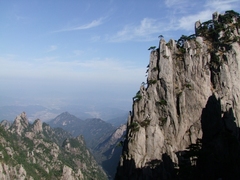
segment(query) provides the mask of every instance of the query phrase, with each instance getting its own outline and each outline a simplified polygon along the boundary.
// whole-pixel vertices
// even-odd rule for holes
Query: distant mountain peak
[[[76,122],[82,121],[82,120],[73,115],[66,111],[67,112],[64,112],[59,115],[51,121],[51,124],[55,125],[60,124],[63,126],[64,126],[75,123]]]
[[[67,111],[60,114],[61,115],[72,115]]]

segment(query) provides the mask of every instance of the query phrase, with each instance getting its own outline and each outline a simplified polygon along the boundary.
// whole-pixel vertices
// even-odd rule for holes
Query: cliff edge
[[[167,42],[162,38],[159,43],[159,47],[151,52],[148,68],[148,73],[147,82],[143,83],[133,99],[132,111],[129,116],[127,127],[127,136],[123,146],[123,150],[119,165],[115,179],[189,179],[193,178],[198,179],[232,178],[239,177],[240,163],[239,133],[240,117],[240,44],[240,15],[233,11],[226,11],[225,14],[213,13],[213,19],[203,23],[199,21],[195,24],[195,34],[190,36],[183,36],[177,41],[171,40]],[[234,160],[234,167],[230,162]],[[232,170],[226,170],[226,167]],[[185,170],[189,170],[186,174]],[[230,164],[232,168],[228,167]]]

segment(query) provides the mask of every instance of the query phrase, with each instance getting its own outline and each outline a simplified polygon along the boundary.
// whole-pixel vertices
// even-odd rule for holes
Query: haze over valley
[[[182,34],[189,35],[194,33],[194,23],[198,20],[205,21],[212,17],[212,12],[218,11],[220,13],[233,8],[238,11],[240,1],[230,0],[192,1],[188,0],[180,1],[173,0],[135,1],[116,1],[108,0],[103,2],[95,1],[72,1],[71,3],[63,1],[25,1],[0,1],[0,21],[1,29],[0,38],[2,42],[0,50],[0,81],[1,85],[0,92],[0,112],[17,110],[9,116],[5,114],[0,116],[1,120],[6,118],[13,121],[17,114],[26,111],[31,121],[35,118],[41,118],[48,121],[63,112],[68,111],[80,118],[97,117],[106,120],[113,118],[107,109],[112,108],[120,113],[131,111],[132,100],[141,84],[146,81],[146,73],[149,57],[148,47],[158,45],[159,40],[158,36],[162,35],[167,40],[171,38],[177,40]],[[38,111],[39,105],[46,109]],[[36,107],[34,112],[28,110]]]

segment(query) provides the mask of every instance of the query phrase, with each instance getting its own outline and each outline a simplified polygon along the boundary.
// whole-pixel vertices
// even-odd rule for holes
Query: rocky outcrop
[[[42,127],[42,123],[40,119],[38,119],[34,121],[33,126],[33,131],[37,133],[38,133],[43,131]]]
[[[11,132],[14,133],[14,132],[18,134],[19,135],[21,135],[24,130],[28,127],[29,123],[27,119],[26,113],[24,112],[21,113],[21,114],[16,117],[14,122],[11,127]]]
[[[9,129],[12,124],[11,122],[7,120],[3,120],[3,122],[2,120],[0,124],[3,128],[4,127],[5,130]]]
[[[142,85],[133,100],[132,112],[129,116],[127,128],[127,137],[125,141],[123,150],[116,176],[116,179],[173,179],[180,175],[178,172],[181,162],[181,155],[187,148],[193,144],[197,144],[199,139],[203,138],[203,150],[207,143],[213,143],[210,138],[215,136],[221,132],[225,132],[232,136],[238,141],[238,129],[240,121],[240,101],[239,97],[240,91],[240,52],[239,37],[240,31],[239,26],[240,18],[239,14],[229,10],[225,15],[218,15],[214,14],[213,20],[204,23],[196,22],[196,35],[188,37],[183,35],[177,42],[170,40],[167,44],[164,39],[160,39],[159,48],[151,52],[148,68],[148,74],[147,83]],[[218,102],[218,108],[216,113],[216,105],[209,105],[209,100],[213,98]],[[214,175],[209,177],[211,178],[221,178],[221,176]],[[218,113],[219,117],[214,122],[214,118]],[[208,164],[202,161],[202,166]],[[204,179],[209,179],[207,175]],[[205,169],[203,173],[207,174]]]
[[[64,166],[63,169],[63,177],[62,175],[61,180],[80,180],[84,179],[84,177],[80,169],[79,169],[77,173],[74,173],[72,169],[70,167],[66,166]]]
[[[53,129],[45,123],[42,123],[40,119],[35,120],[33,124],[29,124],[26,113],[21,113],[8,129],[4,122],[0,128],[0,179],[8,180],[13,179],[28,179],[26,180],[35,179],[70,179],[74,180],[87,179],[107,179],[107,177],[103,170],[99,166],[87,148],[82,135],[74,138],[67,132],[60,128]]]
[[[10,180],[14,179],[23,180],[33,180],[33,178],[31,177],[27,177],[26,172],[26,171],[23,167],[22,165],[14,166],[16,167],[9,166],[4,163],[1,163],[0,166],[0,179],[3,180]]]

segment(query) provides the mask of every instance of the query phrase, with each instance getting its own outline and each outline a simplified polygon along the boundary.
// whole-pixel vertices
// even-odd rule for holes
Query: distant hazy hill
[[[73,138],[69,132],[67,132],[60,128],[53,129],[47,123],[42,123],[39,119],[35,120],[33,124],[30,124],[25,113],[21,113],[11,125],[7,121],[3,121],[0,126],[0,179],[4,179],[8,180],[15,179],[24,179],[28,180],[37,179],[49,180],[66,179],[107,179],[105,174],[97,164],[90,152],[86,147],[83,137],[81,136]]]
[[[47,107],[39,105],[16,105],[0,106],[0,120],[4,120],[4,119],[12,121],[15,119],[16,115],[21,113],[22,111],[26,112],[28,116],[28,120],[31,122],[38,118],[47,123],[50,119],[51,120],[61,113],[65,111],[67,111],[72,114],[73,114],[77,117],[81,117],[82,119],[93,118],[99,118],[108,121],[113,119],[117,117],[121,117],[124,113],[125,115],[127,111],[116,108],[102,107],[92,107],[80,105],[76,105],[74,104],[56,108],[52,107]]]
[[[71,114],[67,112],[64,112],[49,122],[49,124],[53,127],[60,127],[70,132],[74,136],[83,135],[87,145],[89,148],[94,149],[99,143],[100,142],[104,141],[109,135],[113,133],[116,128],[112,125],[100,119],[95,118],[84,120],[82,120]]]

